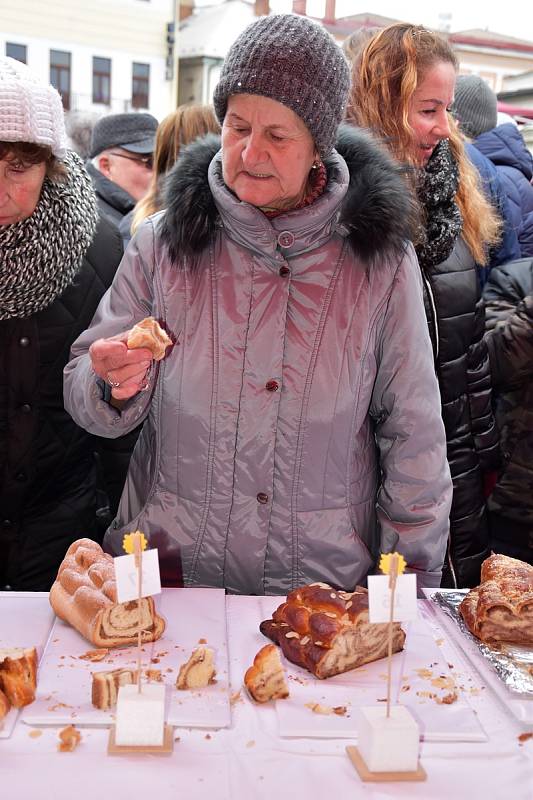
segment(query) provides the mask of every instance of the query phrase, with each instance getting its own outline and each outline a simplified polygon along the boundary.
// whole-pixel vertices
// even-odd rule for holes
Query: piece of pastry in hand
[[[368,594],[366,589],[358,586],[354,592],[337,591],[323,583],[314,583],[292,591],[274,613],[272,619],[263,621],[260,625],[261,632],[280,646],[287,659],[308,670],[318,678],[325,678],[345,672],[361,665],[387,656],[388,646],[388,623],[370,623],[368,619]],[[392,652],[397,652],[403,649],[405,634],[399,623],[393,623]]]
[[[533,566],[523,561],[500,554],[493,554],[483,561],[481,569],[481,583],[467,594],[459,606],[459,610],[469,630],[479,639],[486,642],[510,642],[533,645]]]
[[[0,688],[0,721],[6,716],[10,709],[11,705],[6,696],[4,692]]]
[[[50,603],[57,616],[70,624],[98,649],[137,643],[138,628],[142,629],[142,642],[151,642],[159,639],[165,628],[165,621],[156,614],[153,598],[147,597],[117,604],[114,564],[112,556],[105,553],[97,543],[88,539],[81,539],[74,542],[68,549],[50,593]]]
[[[158,361],[164,358],[167,347],[173,343],[171,339],[166,332],[153,317],[147,317],[132,327],[128,334],[127,341],[127,345],[128,349],[147,348],[152,352],[154,360]]]
[[[263,647],[255,656],[253,665],[245,672],[244,683],[248,691],[254,700],[261,703],[276,699],[283,699],[289,697],[289,691],[287,686],[278,648],[273,643]]]
[[[0,687],[10,704],[16,708],[20,708],[33,702],[35,698],[37,665],[36,649],[32,648],[8,648],[0,649]]]
[[[125,668],[119,668],[117,669],[92,673],[92,705],[99,709],[104,710],[115,707],[117,702],[118,691],[121,686],[133,684],[137,682],[137,671]]]
[[[181,690],[205,688],[211,683],[213,683],[216,674],[213,650],[202,646],[195,649],[187,662],[181,665],[176,683],[176,687]]]

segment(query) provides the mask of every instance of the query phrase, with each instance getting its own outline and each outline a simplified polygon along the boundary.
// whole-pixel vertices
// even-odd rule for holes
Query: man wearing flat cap
[[[86,166],[95,187],[100,214],[119,227],[124,217],[130,213],[136,204],[147,193],[152,175],[152,159],[156,129],[158,124],[156,118],[147,113],[134,113],[128,113],[107,115],[99,120],[94,127],[91,140],[90,159]]]

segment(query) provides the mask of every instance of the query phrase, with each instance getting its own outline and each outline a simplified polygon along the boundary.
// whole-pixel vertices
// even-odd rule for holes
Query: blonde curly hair
[[[422,27],[404,23],[398,23],[378,31],[362,48],[353,61],[352,87],[347,110],[347,120],[359,126],[367,128],[382,139],[398,161],[416,166],[412,145],[414,133],[408,121],[410,102],[417,87],[431,68],[442,62],[451,64],[457,72],[458,66],[457,58],[447,41],[437,34]],[[489,249],[499,242],[502,228],[501,220],[483,193],[478,173],[467,157],[462,136],[453,117],[448,114],[450,132],[449,145],[459,169],[459,184],[455,199],[463,217],[462,235],[477,264],[487,264]]]

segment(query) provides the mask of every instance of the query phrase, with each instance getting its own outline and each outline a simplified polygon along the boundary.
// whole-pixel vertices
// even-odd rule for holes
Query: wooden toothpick
[[[138,620],[137,643],[137,682],[138,692],[141,693],[142,650],[141,651],[142,641],[142,625],[141,610],[142,588],[142,543],[141,536],[138,532],[133,535],[135,565],[137,569],[138,607]]]
[[[123,543],[123,548],[127,554],[134,554],[134,563],[137,570],[137,591],[138,613],[137,648],[137,683],[139,694],[141,691],[141,679],[142,655],[141,651],[142,639],[142,621],[141,610],[142,588],[142,551],[147,547],[147,541],[143,533],[139,531],[135,531],[124,536]]]
[[[386,716],[390,718],[391,694],[392,672],[392,656],[393,634],[394,608],[394,601],[397,577],[398,575],[398,554],[394,553],[391,558],[391,565],[389,575],[390,603],[390,613],[388,631],[388,653],[387,676],[387,711]]]

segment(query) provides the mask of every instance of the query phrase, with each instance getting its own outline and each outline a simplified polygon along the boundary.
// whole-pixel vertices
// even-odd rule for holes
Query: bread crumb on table
[[[58,735],[59,739],[58,748],[58,752],[72,752],[77,747],[81,740],[81,735],[77,729],[73,725],[69,725],[61,730]]]

